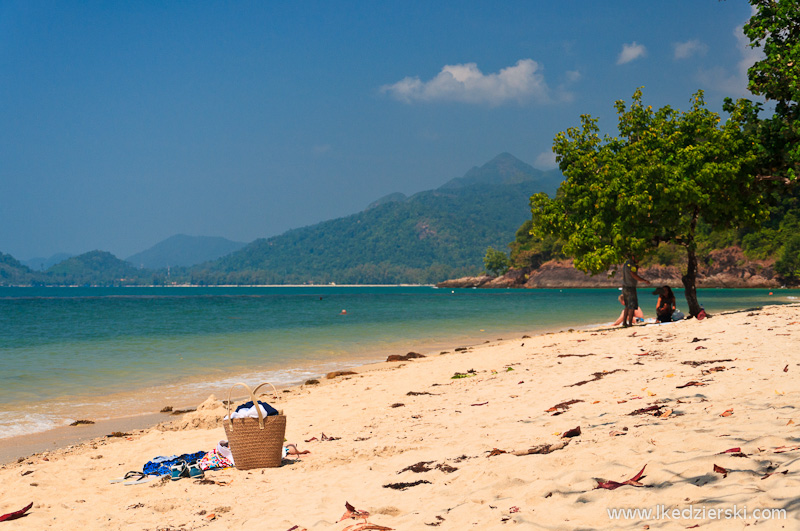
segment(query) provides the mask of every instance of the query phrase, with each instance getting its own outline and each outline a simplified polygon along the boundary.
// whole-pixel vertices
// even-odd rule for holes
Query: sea
[[[158,412],[165,405],[197,404],[211,394],[224,399],[235,382],[270,382],[280,389],[323,377],[327,372],[385,360],[388,354],[437,353],[460,347],[542,333],[610,324],[621,314],[617,289],[440,289],[430,286],[286,286],[277,287],[139,287],[117,288],[83,287],[0,287],[0,439],[42,432],[82,419],[100,420]],[[711,314],[800,301],[800,290],[775,289],[698,289],[699,302]],[[654,317],[656,296],[642,287],[638,295],[646,317]],[[682,290],[675,290],[679,308],[687,312]]]

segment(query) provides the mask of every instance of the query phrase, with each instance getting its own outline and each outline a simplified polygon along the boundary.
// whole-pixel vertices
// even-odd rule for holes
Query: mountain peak
[[[452,179],[440,187],[440,189],[451,189],[479,185],[515,184],[540,179],[543,173],[507,152],[503,152],[480,167],[475,166],[462,177]]]

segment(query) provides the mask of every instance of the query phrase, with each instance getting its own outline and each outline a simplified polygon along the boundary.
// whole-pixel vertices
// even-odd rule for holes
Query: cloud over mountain
[[[545,103],[550,101],[549,90],[538,63],[531,59],[521,59],[514,66],[506,67],[495,73],[485,74],[478,68],[476,63],[445,65],[435,77],[427,81],[423,81],[418,77],[407,77],[396,83],[382,86],[380,90],[403,102],[410,103],[421,101],[456,101],[464,103],[498,105],[515,101],[520,103],[529,100]]]

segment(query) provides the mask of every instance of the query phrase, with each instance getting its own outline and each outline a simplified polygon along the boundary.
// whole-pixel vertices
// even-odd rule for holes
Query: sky
[[[668,2],[599,1],[365,1],[361,2],[263,1],[122,2],[2,0],[0,14],[0,251],[20,259],[103,250],[124,259],[176,234],[215,236],[246,242],[361,211],[374,200],[395,192],[412,193],[433,189],[506,151],[543,171],[556,167],[551,144],[556,133],[578,125],[581,113],[598,117],[603,132],[616,132],[615,100],[629,100],[637,87],[643,87],[645,104],[688,109],[691,95],[702,88],[709,108],[720,113],[724,97],[748,97],[746,71],[757,56],[740,31],[752,12],[745,0],[676,0]]]

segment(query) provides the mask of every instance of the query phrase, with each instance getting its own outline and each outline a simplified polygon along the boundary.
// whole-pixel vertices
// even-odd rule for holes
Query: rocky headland
[[[504,275],[497,277],[485,275],[448,280],[437,284],[438,287],[448,288],[596,288],[617,287],[621,283],[614,268],[603,274],[589,275],[574,268],[572,259],[567,260],[552,260],[535,269],[531,268],[512,269]],[[773,267],[774,261],[768,260],[760,261],[747,259],[739,247],[731,247],[713,251],[698,266],[697,288],[779,288],[785,283],[775,272]],[[654,285],[667,285],[678,288],[682,287],[681,277],[682,271],[680,266],[653,265],[641,268],[640,274]]]

